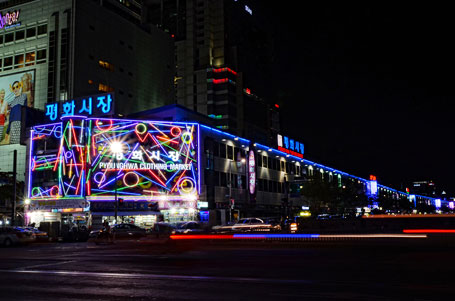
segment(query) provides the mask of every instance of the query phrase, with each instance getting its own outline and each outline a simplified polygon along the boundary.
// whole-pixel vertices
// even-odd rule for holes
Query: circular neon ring
[[[195,183],[193,179],[188,177],[185,177],[181,179],[178,185],[179,189],[180,192],[184,194],[189,194],[194,192],[195,190]],[[191,188],[185,187],[184,187],[183,183],[191,183]]]
[[[128,172],[124,175],[123,180],[123,184],[128,187],[133,187],[138,185],[139,183],[139,176],[135,173],[131,171],[129,172]],[[129,184],[126,182],[126,178],[129,174],[133,174],[136,178],[137,180],[135,184]]]
[[[181,133],[181,128],[179,127],[172,127],[170,131],[171,135],[175,137],[178,137]],[[176,130],[178,130],[178,133],[173,132]]]
[[[143,134],[147,132],[147,126],[143,123],[138,123],[135,128],[136,133],[139,134]],[[138,128],[139,126],[143,126],[144,130],[143,131],[139,131]]]
[[[187,132],[183,132],[181,136],[183,137],[181,138],[183,142],[187,144],[191,144],[193,140],[193,137],[191,133],[186,131]],[[188,139],[186,138],[187,136],[188,138]]]

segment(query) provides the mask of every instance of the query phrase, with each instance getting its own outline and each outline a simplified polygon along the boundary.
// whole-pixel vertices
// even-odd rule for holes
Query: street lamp
[[[118,157],[121,153],[122,155],[123,147],[123,146],[121,142],[117,141],[114,141],[110,143],[110,150],[114,158],[114,170],[116,173],[117,169],[117,163]],[[115,174],[115,196],[114,194],[115,200],[115,208],[114,217],[115,223],[117,223],[118,213],[118,207],[117,178],[117,174]]]

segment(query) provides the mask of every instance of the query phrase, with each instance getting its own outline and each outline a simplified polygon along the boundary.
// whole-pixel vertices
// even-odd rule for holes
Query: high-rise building
[[[173,81],[175,70],[172,38],[166,33],[153,26],[143,25],[142,10],[140,2],[132,0],[18,0],[0,2],[0,172],[8,173],[13,171],[13,151],[16,150],[18,155],[17,176],[18,181],[24,181],[25,171],[26,146],[21,144],[25,135],[26,117],[25,111],[36,110],[46,114],[46,104],[89,95],[109,92],[114,94],[114,113],[124,115],[157,107],[172,103],[174,99],[174,88]]]
[[[149,0],[144,2],[144,6],[147,10],[146,21],[155,24],[175,38],[176,79],[176,103],[216,119],[216,127],[238,135],[256,134],[267,138],[269,143],[279,129],[279,122],[272,122],[278,120],[278,109],[264,101],[261,89],[264,85],[263,58],[267,57],[272,48],[270,37],[248,1],[202,0]]]

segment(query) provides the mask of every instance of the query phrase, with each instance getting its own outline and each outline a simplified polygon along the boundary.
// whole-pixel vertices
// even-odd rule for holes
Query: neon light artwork
[[[63,117],[62,123],[34,127],[31,136],[29,187],[29,198],[35,199],[84,198],[91,201],[113,201],[115,194],[127,201],[158,201],[162,209],[169,207],[169,202],[187,201],[189,206],[196,208],[199,191],[199,140],[198,136],[199,125],[195,123],[177,123],[153,121],[88,118],[84,116]],[[38,175],[44,170],[52,172],[55,180],[50,182],[48,187],[36,179],[47,177]],[[52,140],[53,152],[43,151],[44,145]]]

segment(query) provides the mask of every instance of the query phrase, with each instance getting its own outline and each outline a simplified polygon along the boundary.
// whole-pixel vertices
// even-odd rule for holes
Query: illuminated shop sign
[[[111,93],[107,93],[105,94],[101,94],[85,97],[78,98],[61,102],[57,102],[48,104],[46,106],[45,114],[51,122],[60,120],[61,117],[70,116],[88,116],[86,117],[99,116],[112,115],[114,112],[114,95]]]
[[[304,147],[303,143],[301,143],[292,139],[287,138],[289,137],[283,136],[278,134],[277,137],[278,150],[300,158],[303,158],[304,151]]]
[[[192,202],[195,208],[200,191],[199,182],[199,150],[198,137],[199,125],[192,123],[177,123],[135,120],[103,119],[72,117],[55,124],[35,127],[31,134],[31,141],[29,187],[29,195],[31,199],[85,198],[91,201],[113,201],[116,195],[126,201],[185,201]],[[42,152],[45,139],[57,146],[55,153]],[[47,170],[53,178],[58,179],[56,183],[50,182],[45,174],[39,174]],[[160,208],[167,208],[169,204],[160,204]],[[57,138],[58,144],[51,142]]]
[[[249,186],[249,190],[251,194],[254,194],[255,190],[256,182],[256,167],[255,154],[253,150],[250,150],[248,158],[248,172],[249,182],[248,180]]]
[[[0,12],[0,29],[6,28],[5,29],[15,26],[19,26],[20,24],[20,22],[18,22],[19,18],[20,11],[19,10],[15,10],[15,11],[5,13]]]
[[[378,191],[377,180],[376,176],[372,175],[370,175],[370,179],[367,183],[367,190],[368,194],[372,196],[376,196]]]

